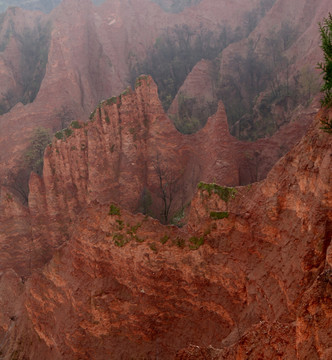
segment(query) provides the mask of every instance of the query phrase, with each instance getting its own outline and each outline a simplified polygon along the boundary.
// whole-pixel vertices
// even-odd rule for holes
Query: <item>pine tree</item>
[[[328,107],[332,106],[332,14],[329,13],[328,17],[324,19],[323,23],[319,24],[321,40],[321,47],[323,51],[324,55],[324,62],[318,63],[318,68],[322,70],[323,78],[324,82],[320,90],[324,93],[324,97],[321,102],[323,106]]]

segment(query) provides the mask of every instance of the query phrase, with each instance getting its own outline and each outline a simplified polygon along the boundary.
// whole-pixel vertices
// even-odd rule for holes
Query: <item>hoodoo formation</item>
[[[321,108],[319,91],[322,85],[316,63],[323,61],[319,30],[328,32],[329,1],[296,0],[291,4],[284,0],[219,1],[213,0],[182,1],[150,0],[60,1],[30,0],[7,9],[7,1],[0,6],[0,55],[0,360],[149,359],[203,360],[240,359],[332,359],[332,185],[332,144],[331,137],[332,111],[327,100]]]

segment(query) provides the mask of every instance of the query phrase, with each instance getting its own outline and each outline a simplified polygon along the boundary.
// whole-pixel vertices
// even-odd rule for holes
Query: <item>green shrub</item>
[[[66,137],[70,137],[73,133],[72,129],[68,128],[64,129],[63,131]]]
[[[121,93],[121,96],[125,96],[131,93],[131,89],[132,88],[128,87]]]
[[[60,140],[63,139],[64,135],[62,131],[59,131],[55,133],[55,137]]]
[[[123,230],[124,226],[124,224],[122,220],[118,219],[116,221],[118,224],[118,228],[119,230]]]
[[[124,236],[123,234],[114,234],[113,237],[114,242],[116,246],[121,247],[123,247],[128,241]]]
[[[156,252],[157,250],[156,244],[155,243],[151,243],[149,246],[152,251]]]
[[[178,226],[176,227],[180,227],[184,226],[184,223],[182,221],[184,218],[185,214],[184,207],[183,207],[177,211],[172,218],[170,222],[172,224]]]
[[[160,240],[161,243],[164,244],[169,240],[169,235],[165,234]]]
[[[120,215],[120,210],[116,205],[112,204],[110,206],[109,215]]]
[[[218,220],[222,219],[227,218],[229,217],[229,213],[227,212],[212,212],[214,211],[210,212],[210,218],[214,220]]]
[[[105,120],[107,124],[110,124],[110,119],[108,115],[106,115]]]
[[[198,185],[198,189],[202,190],[203,191],[207,191],[210,196],[213,193],[218,195],[221,199],[227,203],[231,197],[233,200],[237,191],[235,188],[231,187],[223,187],[213,183],[211,184],[200,182]]]
[[[136,234],[136,233],[138,229],[139,228],[143,225],[141,223],[137,223],[136,225],[130,227],[131,232],[134,234]]]
[[[190,238],[189,241],[192,244],[189,244],[189,248],[192,250],[196,250],[201,246],[204,244],[204,237],[199,237],[199,238],[194,236]]]
[[[319,24],[321,40],[321,47],[323,51],[324,55],[324,62],[319,63],[318,68],[322,70],[323,78],[324,82],[322,86],[321,90],[324,94],[324,98],[322,100],[322,105],[328,107],[332,105],[332,14],[329,13],[328,17],[324,19],[323,24]]]
[[[185,240],[179,237],[178,237],[174,240],[176,241],[172,241],[180,248],[184,248],[185,246]]]
[[[148,76],[146,75],[142,75],[138,77],[135,82],[135,88],[137,88],[141,86],[142,84],[142,80],[147,80]]]
[[[77,121],[72,121],[71,123],[71,127],[77,129],[83,128],[82,127],[82,125]]]
[[[332,119],[330,120],[325,116],[323,116],[320,121],[322,126],[321,127],[322,130],[328,133],[332,133]]]
[[[109,105],[116,104],[117,102],[117,97],[112,97],[106,100],[106,104]]]

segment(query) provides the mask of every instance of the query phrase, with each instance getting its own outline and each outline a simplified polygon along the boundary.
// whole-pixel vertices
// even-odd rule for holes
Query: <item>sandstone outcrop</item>
[[[97,7],[88,0],[65,0],[49,14],[29,11],[14,7],[7,10],[0,27],[0,44],[5,48],[0,53],[0,103],[5,105],[4,109],[10,108],[10,112],[0,116],[0,174],[4,174],[15,165],[27,146],[33,131],[37,126],[42,126],[54,132],[66,126],[78,118],[85,119],[100,100],[120,93],[128,84],[130,66],[145,56],[147,49],[153,45],[157,37],[168,27],[184,24],[194,28],[199,24],[204,28],[214,31],[218,28],[220,21],[235,28],[240,20],[240,15],[254,6],[257,0],[249,1],[240,7],[235,1],[228,5],[225,12],[225,1],[204,0],[194,9],[189,8],[179,14],[166,13],[157,5],[148,0],[124,1],[106,1]],[[46,69],[37,96],[34,101],[23,106],[20,101],[21,68],[23,35],[32,32],[37,23],[49,25],[51,29]],[[14,103],[8,103],[9,94]],[[28,69],[33,72],[37,69]]]
[[[278,143],[278,138],[265,139],[255,143],[242,143],[229,134],[226,113],[221,102],[216,114],[210,117],[204,129],[192,135],[183,135],[179,133],[164,112],[158,97],[156,85],[150,77],[143,76],[137,80],[135,92],[128,88],[122,95],[104,101],[97,106],[91,121],[87,123],[75,122],[66,130],[57,134],[52,144],[45,150],[43,179],[33,174],[30,180],[30,189],[28,210],[19,204],[7,189],[2,189],[3,213],[1,220],[5,224],[0,235],[1,257],[1,269],[13,267],[20,275],[29,273],[33,267],[43,265],[51,256],[53,249],[66,241],[73,223],[86,205],[94,201],[107,205],[112,201],[131,211],[151,214],[163,221],[169,221],[175,213],[188,205],[199,181],[217,182],[227,186],[247,184],[264,177],[272,164],[279,157],[283,142]],[[293,131],[293,135],[288,134],[289,139],[298,137],[298,131]],[[22,219],[24,225],[16,226],[18,219]],[[13,221],[13,232],[7,230]]]
[[[230,135],[224,106],[220,101],[217,112],[209,118],[205,127],[194,135],[180,135],[164,112],[158,98],[156,85],[148,75],[138,79],[134,90],[128,89],[119,96],[102,101],[91,116],[91,122],[75,121],[56,136],[45,152],[43,178],[31,174],[28,206],[23,206],[6,187],[0,189],[0,358],[5,360],[22,359],[174,359],[246,359],[269,358],[330,359],[332,350],[331,283],[332,248],[331,137],[319,129],[320,116],[332,116],[331,111],[321,112],[304,138],[271,169],[273,164],[296,142],[313,120],[316,104],[303,115],[269,139],[262,139],[255,143],[241,142]],[[110,1],[95,9],[89,1],[67,0],[50,15],[54,24],[46,74],[36,100],[28,105],[17,104],[10,112],[0,117],[1,170],[5,171],[19,158],[33,129],[39,125],[58,130],[67,105],[72,119],[84,119],[97,99],[122,87],[127,73],[126,66],[116,59],[116,52],[128,55],[129,47],[123,47],[123,38],[135,36],[137,54],[141,56],[163,26],[186,16],[193,21],[200,19],[215,26],[222,1],[208,9],[212,19],[203,19],[189,7],[174,21],[153,4],[148,16],[137,19],[147,32],[146,18],[154,22],[158,31],[149,33],[145,44],[139,42],[140,35],[131,24],[144,0],[135,1],[131,12],[125,13],[130,1]],[[165,222],[162,188],[167,191],[173,190],[168,220],[182,207],[189,209],[184,227],[166,226],[147,215],[152,214]],[[111,69],[103,70],[108,57],[118,67],[123,66],[118,76]],[[203,0],[195,9],[212,4]],[[75,16],[78,23],[67,21]],[[161,188],[161,177],[167,187]],[[13,46],[11,56],[18,51]]]
[[[214,92],[212,78],[211,80],[212,65],[211,61],[206,60],[202,60],[195,66],[190,74],[187,78],[183,85],[179,90],[179,94],[183,93],[184,94],[189,97],[201,98],[205,102],[212,101],[214,98]],[[168,114],[173,114],[177,112],[178,104],[178,95],[173,102],[168,110]]]
[[[52,260],[40,271],[35,271],[24,285],[24,307],[18,319],[15,307],[10,312],[15,320],[9,328],[8,321],[2,321],[2,333],[6,332],[5,360],[15,353],[28,357],[34,352],[47,359],[119,359],[142,358],[179,359],[240,359],[275,358],[292,359],[319,358],[328,359],[331,351],[331,263],[330,259],[332,208],[331,175],[331,143],[329,134],[321,132],[318,119],[308,133],[297,146],[277,163],[264,181],[247,186],[228,188],[202,183],[192,203],[187,225],[183,228],[164,226],[157,221],[139,214],[134,215],[121,208],[104,204],[96,199],[87,204],[73,226],[66,244],[54,251]]]

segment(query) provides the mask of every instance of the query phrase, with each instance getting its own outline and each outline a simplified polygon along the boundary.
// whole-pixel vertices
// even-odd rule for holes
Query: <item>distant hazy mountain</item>
[[[0,13],[5,11],[8,7],[12,6],[16,6],[21,7],[25,9],[32,10],[39,10],[47,13],[49,12],[61,2],[63,0],[0,0]],[[104,2],[106,0],[92,0],[94,3],[98,5]]]
[[[165,11],[175,12],[180,12],[186,7],[190,6],[195,5],[201,1],[202,0],[151,0],[154,2],[160,5]]]
[[[39,10],[45,12],[49,12],[63,0],[0,0],[0,12],[4,12],[8,7],[12,6],[16,6],[31,10]],[[160,5],[165,11],[176,12],[180,12],[186,7],[194,5],[200,2],[202,0],[150,0]],[[106,0],[91,0],[98,6]]]
[[[40,10],[44,12],[49,12],[62,1],[60,0],[0,0],[0,12],[4,12],[8,7],[12,6],[16,6],[31,10]]]

